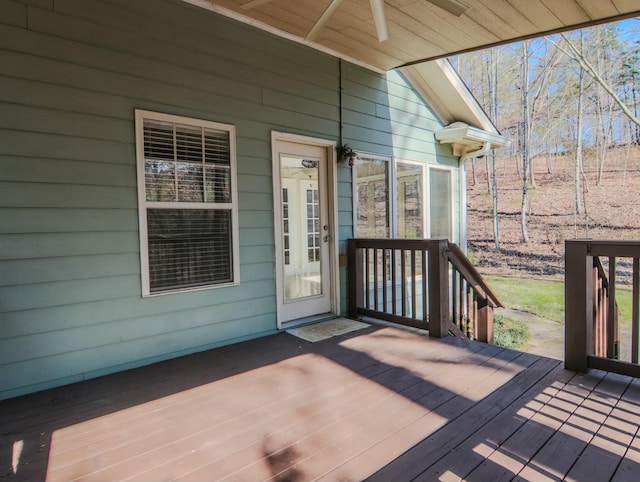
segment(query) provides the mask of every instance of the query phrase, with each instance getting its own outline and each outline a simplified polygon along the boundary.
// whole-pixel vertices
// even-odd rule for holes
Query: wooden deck
[[[497,481],[504,480],[640,480],[640,380],[595,371],[585,376],[564,370],[560,361],[457,339],[436,340],[397,328],[375,327],[312,344],[284,333],[0,403],[0,480],[280,480],[461,480]]]

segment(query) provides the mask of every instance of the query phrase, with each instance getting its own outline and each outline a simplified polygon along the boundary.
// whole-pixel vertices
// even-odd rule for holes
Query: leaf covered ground
[[[470,255],[481,273],[533,278],[562,279],[564,274],[564,240],[576,238],[609,239],[640,239],[640,147],[629,149],[623,147],[607,152],[601,183],[596,185],[596,166],[593,156],[586,156],[581,195],[586,207],[586,214],[576,216],[574,206],[573,155],[559,156],[551,159],[551,173],[549,173],[547,159],[537,158],[533,161],[536,187],[529,185],[529,204],[528,227],[530,240],[528,244],[522,242],[521,217],[522,182],[516,159],[499,159],[497,163],[500,225],[500,251],[494,248],[492,198],[488,191],[485,159],[478,159],[475,165],[477,182],[474,186],[472,166],[468,164],[468,238]]]

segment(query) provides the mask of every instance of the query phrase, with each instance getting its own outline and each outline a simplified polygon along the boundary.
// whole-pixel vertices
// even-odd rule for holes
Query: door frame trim
[[[329,251],[330,255],[329,263],[330,289],[330,315],[337,315],[340,311],[339,255],[338,248],[337,174],[336,151],[336,142],[329,140],[271,130],[272,160],[273,203],[274,225],[275,264],[274,272],[276,287],[276,309],[277,329],[283,329],[280,300],[284,299],[284,281],[280,268],[283,264],[283,244],[281,236],[282,212],[280,208],[282,204],[280,184],[279,153],[277,148],[278,142],[290,142],[315,146],[325,148],[327,155],[327,168],[326,177],[327,185],[328,221],[331,235]]]

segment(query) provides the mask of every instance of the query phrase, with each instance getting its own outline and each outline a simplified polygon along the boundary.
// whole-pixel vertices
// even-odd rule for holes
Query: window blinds
[[[154,293],[199,287],[233,281],[232,203],[233,199],[232,186],[230,133],[227,131],[151,118],[144,118],[143,125],[144,180],[146,207],[149,273],[149,291]]]

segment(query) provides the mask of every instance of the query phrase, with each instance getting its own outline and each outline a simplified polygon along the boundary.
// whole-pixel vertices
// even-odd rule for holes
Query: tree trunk
[[[492,168],[492,188],[493,196],[492,194],[493,202],[493,221],[494,241],[495,249],[499,251],[500,249],[500,241],[499,218],[499,210],[498,193],[497,184],[496,153],[494,149],[492,152],[492,160],[491,164]]]
[[[527,225],[528,199],[527,190],[528,192],[528,179],[530,150],[529,133],[529,101],[528,97],[529,89],[529,41],[522,41],[523,52],[522,61],[522,71],[521,88],[522,94],[523,124],[523,130],[522,137],[523,141],[522,158],[523,162],[522,167],[522,189],[521,212],[521,222],[522,240],[525,244],[530,242]]]
[[[498,109],[498,61],[497,57],[498,53],[497,49],[492,48],[489,53],[489,57],[490,65],[488,77],[490,88],[490,102],[491,106],[490,113],[492,121],[497,125]],[[496,151],[492,149],[491,158],[491,189],[493,205],[493,221],[494,241],[495,249],[499,251],[500,247],[499,214],[498,189],[497,182]],[[484,158],[488,161],[488,156]]]
[[[584,72],[581,68],[579,72],[577,113],[576,122],[576,147],[574,169],[574,210],[576,214],[583,214],[584,208],[582,203],[582,199],[580,185],[580,178],[582,170],[582,140],[583,118],[583,101],[584,79]]]

